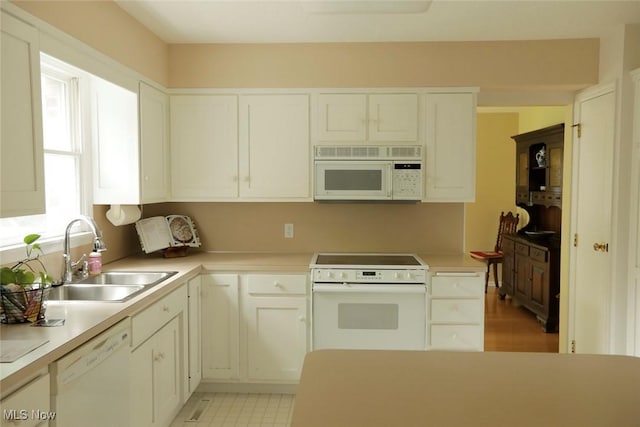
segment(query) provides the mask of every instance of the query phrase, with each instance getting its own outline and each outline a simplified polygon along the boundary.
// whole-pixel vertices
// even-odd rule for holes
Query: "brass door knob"
[[[603,242],[601,243],[596,242],[593,246],[594,251],[608,252],[608,243]]]

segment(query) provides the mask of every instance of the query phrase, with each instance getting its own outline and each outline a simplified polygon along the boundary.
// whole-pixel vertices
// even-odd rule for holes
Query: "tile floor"
[[[194,393],[170,426],[173,427],[219,427],[236,426],[285,427],[290,425],[295,396],[288,394],[255,394],[233,393]]]

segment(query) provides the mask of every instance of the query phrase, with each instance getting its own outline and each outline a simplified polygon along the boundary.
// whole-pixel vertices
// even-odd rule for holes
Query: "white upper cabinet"
[[[429,93],[424,95],[425,110],[424,115],[426,154],[426,187],[425,202],[471,202],[475,200],[476,148],[476,93]]]
[[[266,94],[264,95],[242,95],[240,101],[240,196],[246,199],[284,199],[309,198],[311,185],[310,180],[310,141],[309,118],[309,96],[305,94],[296,94],[276,95]]]
[[[411,93],[394,94],[390,93],[370,94],[361,94],[346,93],[342,94],[320,94],[318,98],[317,141],[337,141],[350,142],[369,141],[398,142],[414,142],[418,140],[418,94]]]
[[[199,201],[238,198],[238,99],[236,95],[172,95],[170,100],[171,120],[171,166],[172,200],[177,201]]]
[[[168,129],[169,121],[169,105],[167,95],[160,91],[146,84],[141,82],[139,92],[140,137],[141,155],[141,181],[142,203],[149,203],[163,202],[167,200],[168,190],[169,169],[168,165],[169,135]]]
[[[39,38],[37,30],[3,11],[1,16],[0,49],[1,58],[0,85],[2,93],[0,155],[0,217],[8,217],[45,213],[44,166],[42,128],[42,107],[40,81]]]
[[[138,98],[137,94],[105,80],[93,76],[91,82],[92,104],[92,136],[93,194],[94,204],[139,204],[141,200],[139,179],[140,175],[139,158]]]

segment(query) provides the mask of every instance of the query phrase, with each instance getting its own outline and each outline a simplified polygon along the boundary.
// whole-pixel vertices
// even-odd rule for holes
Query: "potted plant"
[[[36,242],[41,236],[37,234],[29,234],[22,239],[26,245],[26,257],[11,267],[0,267],[0,313],[2,323],[14,323],[31,322],[44,318],[45,303],[53,278],[48,274],[44,265],[39,257],[42,252],[40,245]]]

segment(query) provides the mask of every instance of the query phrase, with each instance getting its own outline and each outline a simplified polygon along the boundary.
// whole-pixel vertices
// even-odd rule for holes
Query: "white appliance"
[[[314,200],[379,200],[418,201],[422,200],[423,175],[422,146],[316,146],[314,151],[315,179]]]
[[[312,349],[378,349],[401,350],[426,350],[427,290],[427,277],[428,265],[414,254],[331,254],[319,253],[314,255],[310,266],[312,270]]]
[[[122,321],[52,364],[52,410],[56,412],[56,417],[49,423],[53,427],[83,427],[89,425],[99,427],[128,426],[130,422],[129,400],[129,351],[131,332],[130,319]]]

